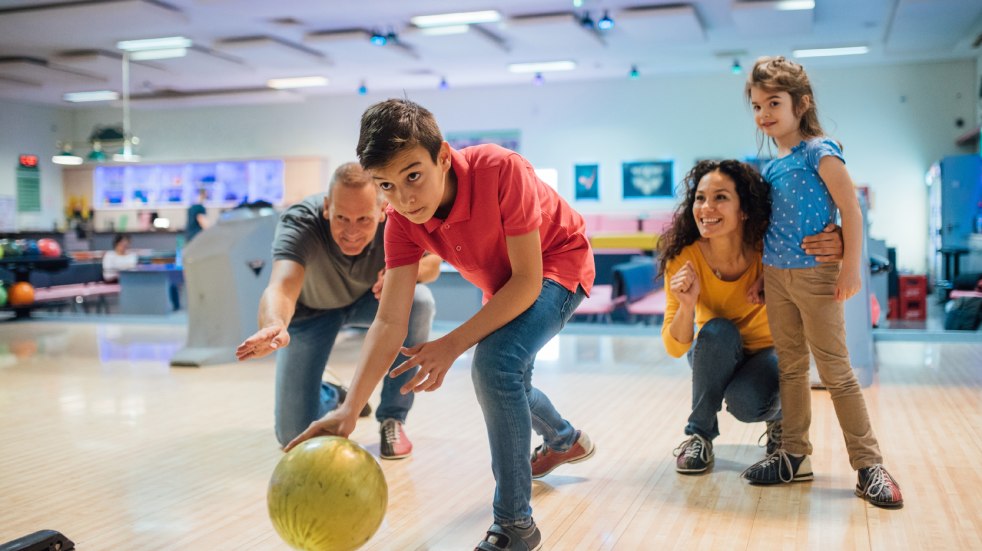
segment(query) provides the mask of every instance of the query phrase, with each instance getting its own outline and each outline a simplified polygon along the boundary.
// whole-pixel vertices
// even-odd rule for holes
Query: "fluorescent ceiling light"
[[[305,77],[277,78],[267,80],[267,86],[276,89],[285,89],[311,87],[326,86],[329,82],[327,78],[322,76],[307,76]]]
[[[793,56],[797,58],[820,57],[833,56],[856,55],[865,54],[869,52],[869,48],[865,46],[857,46],[853,47],[824,48],[814,49],[798,49],[793,51]]]
[[[175,58],[183,57],[187,55],[187,48],[171,48],[169,49],[147,50],[134,51],[129,54],[129,59],[135,61],[153,60]]]
[[[141,156],[136,154],[123,152],[125,153],[117,153],[113,155],[112,159],[116,162],[140,162]]]
[[[562,61],[539,62],[525,63],[517,63],[509,64],[508,68],[510,72],[517,73],[536,73],[554,71],[566,71],[575,69],[576,65],[575,61],[566,60]]]
[[[465,12],[420,16],[414,16],[410,20],[413,25],[420,28],[445,26],[452,25],[462,25],[486,23],[492,23],[500,21],[501,17],[500,13],[495,10],[484,10],[486,11]]]
[[[775,9],[785,11],[806,10],[812,10],[815,6],[814,0],[780,0],[776,2]]]
[[[469,26],[462,24],[460,25],[454,25],[435,27],[430,27],[419,29],[421,34],[433,36],[445,35],[463,34],[469,32]]]
[[[98,91],[72,92],[63,94],[63,100],[69,102],[84,102],[107,101],[117,100],[121,95],[117,92],[108,90],[102,90]]]
[[[116,45],[118,49],[131,52],[151,50],[186,48],[192,47],[192,41],[186,37],[178,36],[170,37],[136,40],[119,41]]]
[[[84,161],[82,157],[68,153],[63,153],[52,156],[52,162],[56,164],[63,165],[81,165]]]

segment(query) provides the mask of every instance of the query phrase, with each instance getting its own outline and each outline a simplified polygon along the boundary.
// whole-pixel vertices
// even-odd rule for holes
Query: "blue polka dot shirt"
[[[806,254],[800,244],[805,236],[820,233],[827,224],[835,220],[837,209],[832,197],[818,172],[819,161],[824,157],[831,155],[844,161],[839,144],[826,137],[808,139],[793,147],[789,155],[771,161],[764,169],[762,175],[771,186],[772,200],[772,214],[769,228],[766,235],[763,259],[764,264],[779,268],[806,268],[818,265],[814,257]]]

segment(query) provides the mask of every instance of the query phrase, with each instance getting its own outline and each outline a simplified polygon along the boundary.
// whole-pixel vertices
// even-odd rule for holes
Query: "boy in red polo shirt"
[[[560,465],[588,459],[596,449],[587,435],[562,418],[545,395],[530,384],[536,352],[561,330],[594,281],[594,261],[581,216],[535,175],[532,165],[518,154],[495,145],[482,145],[455,151],[445,142],[432,114],[411,100],[392,99],[373,105],[363,114],[357,152],[362,165],[381,189],[389,203],[385,240],[387,271],[378,313],[365,339],[364,350],[344,404],[313,424],[286,449],[311,437],[325,434],[350,435],[360,410],[400,350],[410,359],[390,373],[392,377],[419,365],[419,372],[402,388],[403,392],[437,391],[456,358],[476,344],[471,374],[486,423],[495,478],[494,523],[476,549],[481,551],[534,550],[541,546],[541,535],[531,516],[531,479],[544,476]],[[439,255],[484,292],[485,304],[473,317],[443,337],[411,348],[400,348],[406,333],[419,259],[426,250]],[[545,439],[529,459],[532,429]]]

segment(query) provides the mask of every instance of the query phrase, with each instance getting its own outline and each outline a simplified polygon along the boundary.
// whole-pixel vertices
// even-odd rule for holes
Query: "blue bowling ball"
[[[40,256],[40,250],[37,241],[33,239],[26,239],[24,245],[22,254],[25,256]]]

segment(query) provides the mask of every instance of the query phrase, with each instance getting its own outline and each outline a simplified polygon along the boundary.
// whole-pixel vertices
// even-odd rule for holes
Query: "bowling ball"
[[[62,252],[60,245],[56,240],[49,238],[42,238],[37,241],[37,246],[41,255],[47,257],[60,257]]]
[[[18,257],[22,254],[22,249],[18,242],[14,240],[3,240],[0,244],[4,250],[4,256],[8,258]]]
[[[7,291],[5,287],[1,284],[0,285],[0,307],[2,307],[6,305],[7,301]]]
[[[40,252],[37,241],[33,239],[22,240],[23,244],[22,254],[25,256],[39,256]]]
[[[374,457],[357,444],[347,439],[335,436],[315,437],[295,447],[282,458],[274,470],[268,487],[267,500],[270,518],[276,531],[284,541],[294,548],[306,551],[345,551],[357,549],[372,537],[383,520],[387,508],[388,489],[383,473]]]
[[[34,301],[34,288],[30,283],[22,281],[11,285],[7,291],[7,298],[11,306],[30,306]]]

